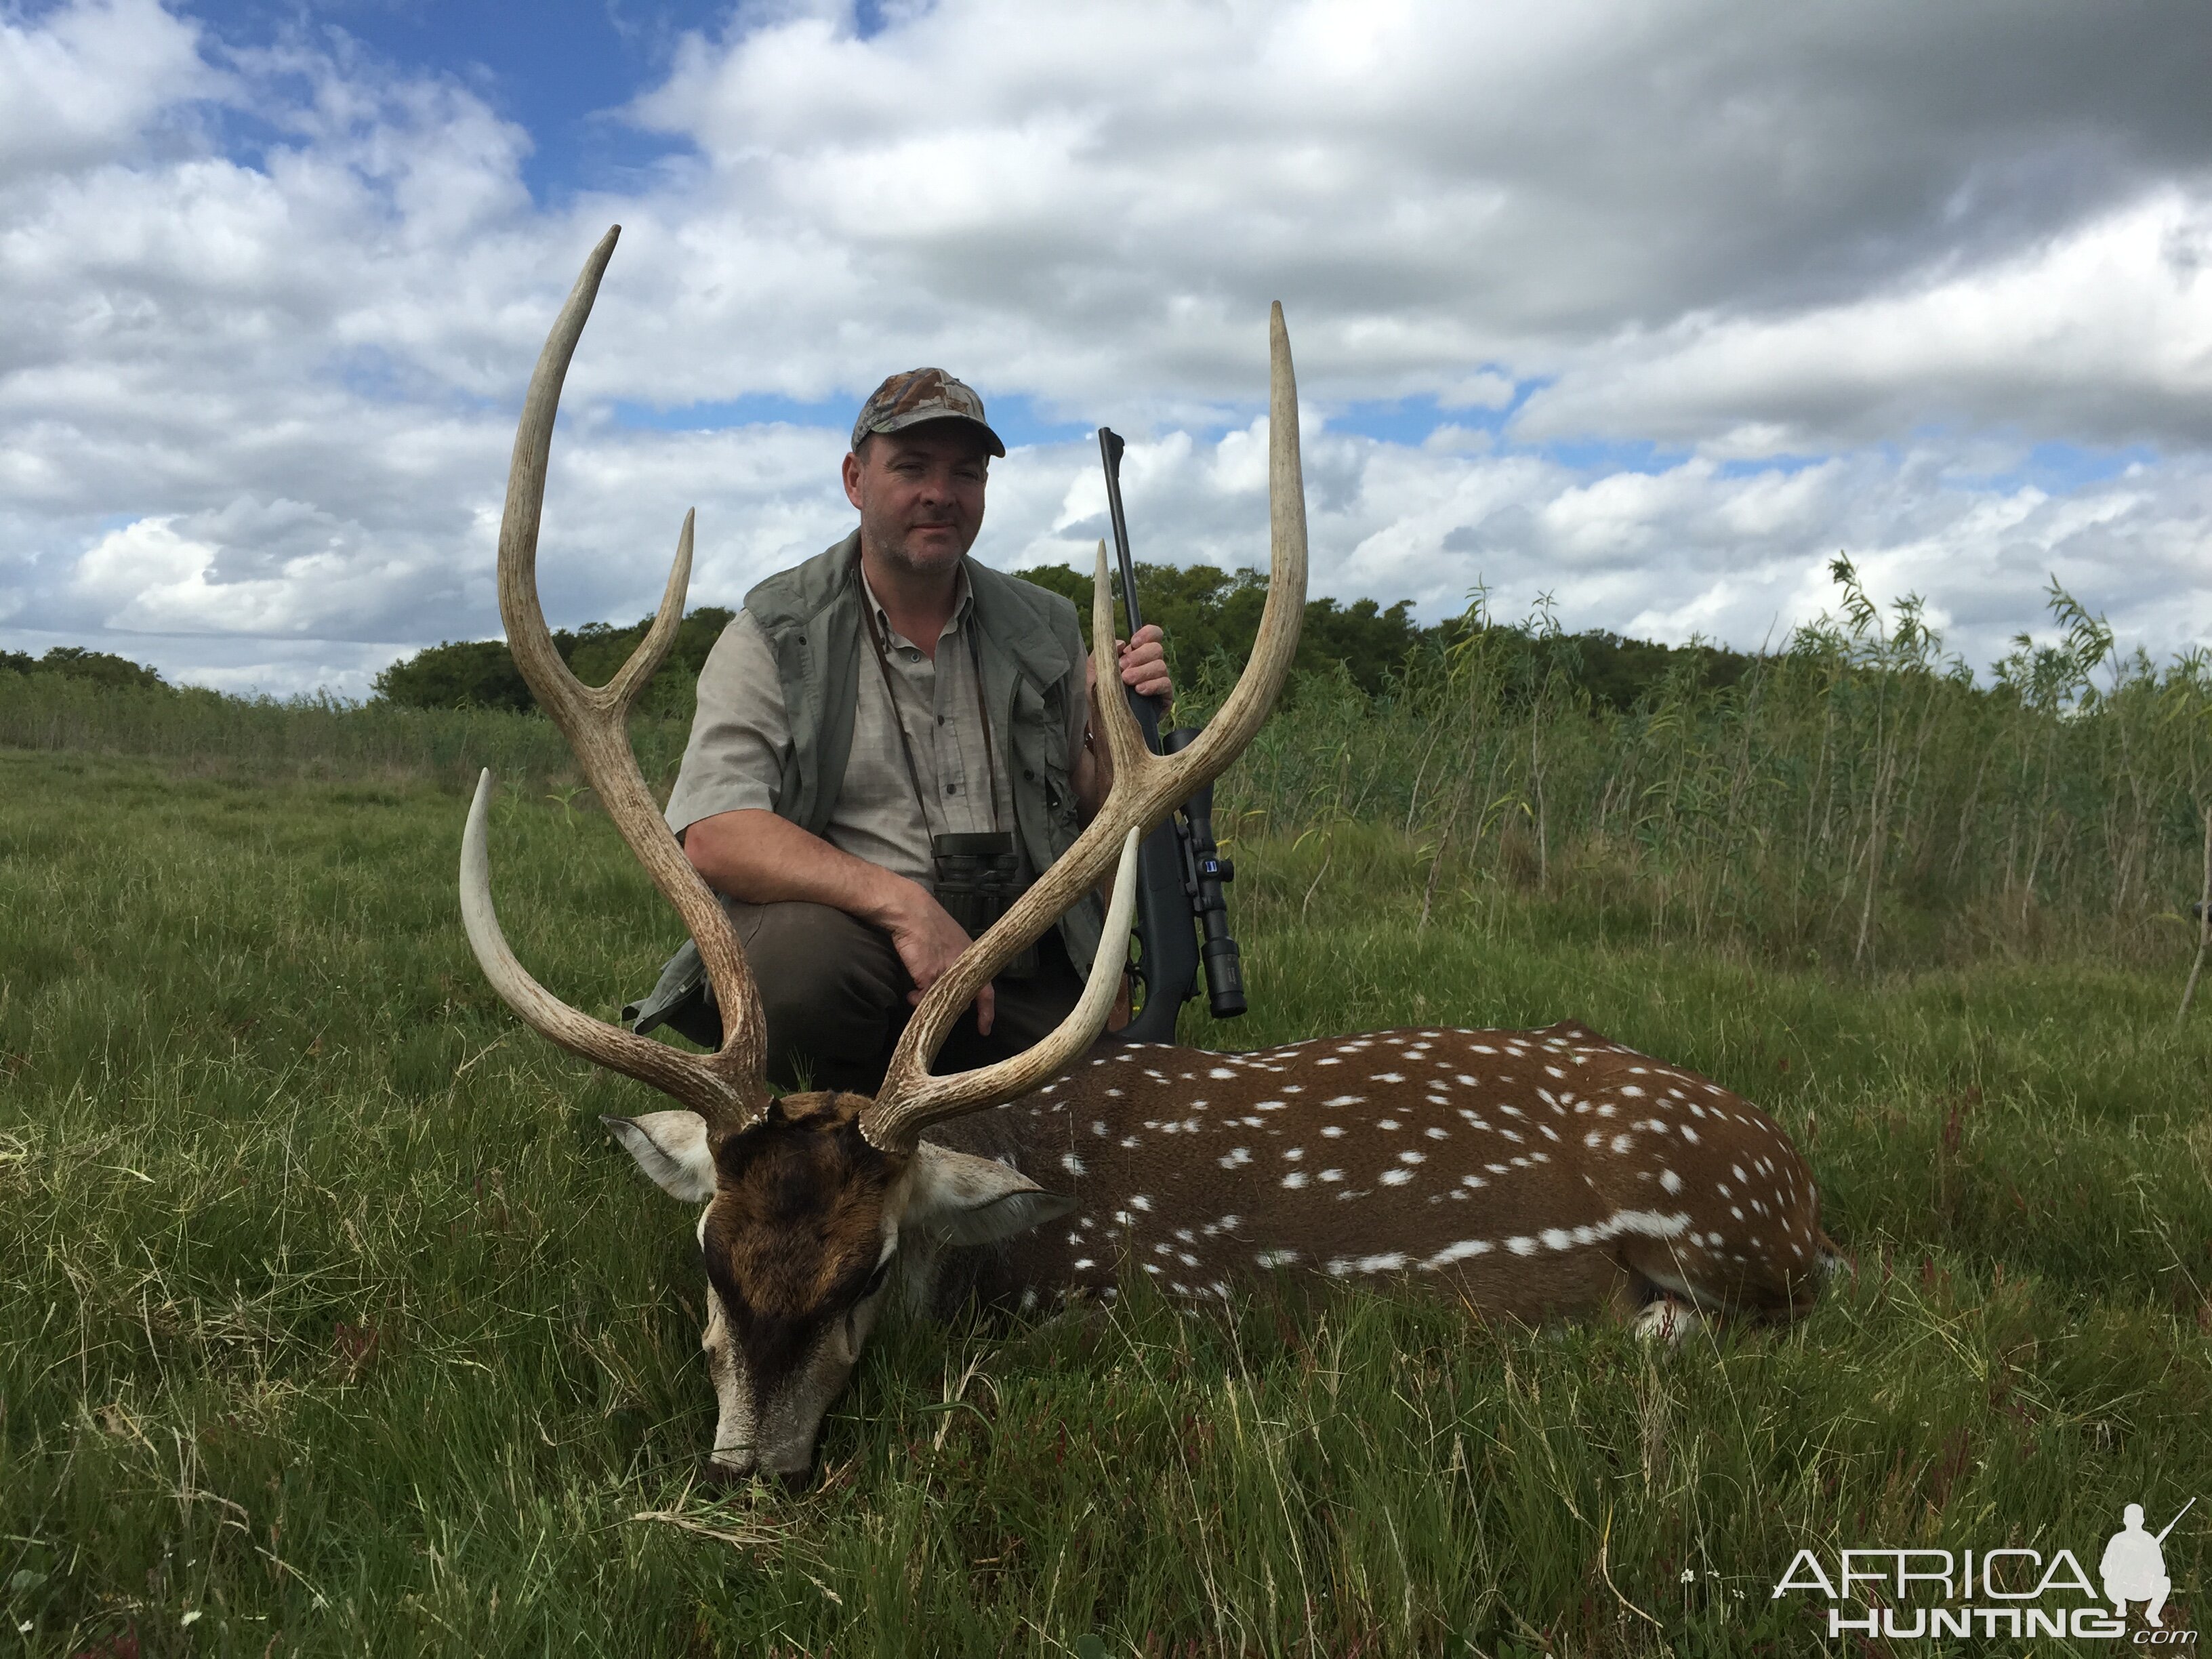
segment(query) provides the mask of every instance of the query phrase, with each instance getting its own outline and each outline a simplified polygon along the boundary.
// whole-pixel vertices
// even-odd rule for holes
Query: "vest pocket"
[[[1079,813],[1073,780],[1063,688],[1059,684],[1042,690],[1024,676],[1016,682],[1012,728],[1020,783],[1043,808],[1043,823],[1051,856],[1056,858],[1073,844],[1079,828]]]

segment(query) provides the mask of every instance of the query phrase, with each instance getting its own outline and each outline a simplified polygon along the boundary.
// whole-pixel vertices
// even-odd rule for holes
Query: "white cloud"
[[[1735,454],[1775,453],[1841,441],[1868,441],[1936,421],[2062,434],[2084,443],[2177,439],[2195,445],[2212,437],[2212,281],[2197,251],[2212,246],[2212,198],[2166,186],[1992,265],[1785,317],[1687,316],[1659,335],[1612,339],[1584,348],[1556,383],[1532,395],[1516,418],[1516,434],[1534,440],[1596,432],[1694,442],[1719,429]]]
[[[34,23],[0,15],[0,186],[38,173],[70,171],[110,159],[143,137],[177,101],[211,91],[219,80],[200,59],[194,26],[164,11],[154,0],[90,0],[59,9]]]
[[[834,478],[842,424],[657,431],[623,415],[771,394],[843,407],[891,368],[933,361],[1045,416],[1134,433],[1125,475],[1141,556],[1239,564],[1261,559],[1266,302],[1285,300],[1302,373],[1317,591],[1415,598],[1432,617],[1486,579],[1509,610],[1552,592],[1567,624],[1759,643],[1826,603],[1826,559],[1847,546],[1880,591],[1924,590],[1978,661],[2034,621],[2050,571],[2157,650],[2201,639],[2212,620],[2206,417],[2212,386],[2212,114],[2191,70],[2203,27],[2179,12],[1962,3],[1779,9],[1709,0],[1663,13],[1606,0],[1524,11],[1431,1],[1109,4],[940,0],[863,40],[835,4],[744,14],[722,39],[691,38],[631,115],[690,147],[612,193],[534,203],[521,179],[530,139],[457,80],[403,75],[331,35],[248,52],[144,0],[70,0],[0,29],[0,644],[93,643],[214,682],[354,688],[400,647],[496,629],[489,567],[514,405],[547,322],[588,246],[617,218],[626,234],[571,377],[548,507],[544,580],[556,621],[649,610],[684,506],[702,507],[696,597],[722,603],[850,523]],[[1088,443],[1023,447],[998,468],[983,552],[1001,564],[1090,558],[1103,506]],[[1383,443],[1319,415],[1405,396],[1431,398],[1445,421]],[[2136,445],[2142,464],[2111,479],[2084,447]],[[237,115],[264,137],[225,146]]]

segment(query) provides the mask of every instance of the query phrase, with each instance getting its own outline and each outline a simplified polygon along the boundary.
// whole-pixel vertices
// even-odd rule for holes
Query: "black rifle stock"
[[[1121,1041],[1172,1042],[1180,1006],[1194,994],[1198,972],[1203,965],[1214,1017],[1232,1018],[1246,1012],[1239,949],[1228,927],[1223,884],[1234,879],[1233,865],[1218,855],[1211,825],[1212,789],[1210,783],[1180,806],[1144,841],[1139,852],[1137,911],[1141,951],[1136,974],[1146,992],[1141,1007],[1118,1036]],[[1124,441],[1103,426],[1098,433],[1122,596],[1132,638],[1142,626],[1119,477]],[[1152,698],[1124,689],[1148,747],[1158,755],[1177,752],[1199,735],[1194,728],[1160,731],[1160,709]],[[1102,678],[1113,671],[1110,643],[1094,642],[1094,657],[1105,653]],[[1194,921],[1205,936],[1202,951],[1194,939]]]

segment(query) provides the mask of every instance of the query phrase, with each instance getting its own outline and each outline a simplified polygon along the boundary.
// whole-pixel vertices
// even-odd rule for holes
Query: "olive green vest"
[[[1074,606],[1062,597],[969,560],[963,559],[971,589],[985,698],[1012,786],[1017,837],[1033,872],[1043,872],[1073,844],[1081,829],[1073,781],[1069,698],[1084,696],[1083,641]],[[863,590],[859,576],[860,536],[858,532],[793,569],[769,577],[749,591],[743,604],[769,643],[781,681],[793,748],[774,808],[777,815],[820,837],[830,823],[850,756],[862,655]],[[1060,931],[1076,971],[1087,973],[1103,929],[1103,906],[1089,893],[1061,920]]]

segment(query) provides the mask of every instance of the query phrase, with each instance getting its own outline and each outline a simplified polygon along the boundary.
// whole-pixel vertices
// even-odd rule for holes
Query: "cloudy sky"
[[[655,602],[683,509],[701,510],[696,602],[725,602],[850,527],[835,471],[857,399],[889,371],[938,362],[975,385],[1007,441],[978,554],[1002,568],[1084,557],[1103,526],[1093,427],[1132,438],[1126,485],[1139,557],[1233,565],[1264,562],[1265,306],[1285,302],[1301,374],[1316,592],[1414,599],[1425,620],[1456,611],[1479,580],[1509,615],[1549,592],[1565,626],[1759,646],[1831,603],[1825,562],[1847,549],[1881,597],[1919,591],[1956,649],[1982,665],[2043,616],[2051,576],[2154,653],[2212,641],[2212,11],[2169,4],[1565,0],[1536,9],[1444,0],[543,0],[530,9],[468,0],[0,0],[0,647],[93,645],[225,690],[365,691],[376,668],[425,642],[497,634],[492,550],[515,408],[545,327],[587,249],[611,222],[625,229],[563,404],[540,570],[556,622],[635,618]]]

